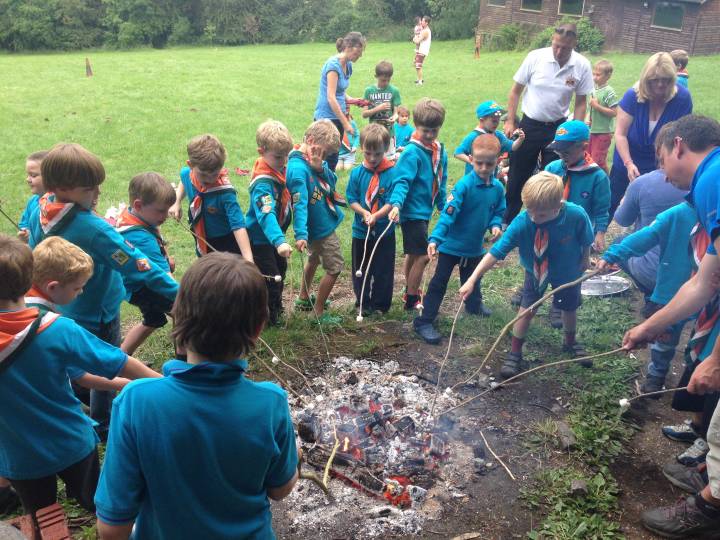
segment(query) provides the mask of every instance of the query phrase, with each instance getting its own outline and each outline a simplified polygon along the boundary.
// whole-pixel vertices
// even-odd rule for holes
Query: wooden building
[[[484,35],[492,35],[501,24],[516,23],[542,28],[556,24],[558,20],[568,16],[588,17],[606,36],[605,49],[630,52],[647,53],[684,49],[691,55],[704,55],[720,53],[720,0],[679,0],[673,1],[645,0],[480,0],[478,32]]]

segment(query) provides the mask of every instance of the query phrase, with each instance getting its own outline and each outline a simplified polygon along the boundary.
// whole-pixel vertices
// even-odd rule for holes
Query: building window
[[[682,30],[684,14],[684,8],[681,4],[668,2],[658,2],[655,7],[652,23],[652,27],[666,28],[676,30]]]
[[[506,4],[506,0],[487,0],[487,4],[488,6],[501,7],[505,7]]]
[[[521,0],[521,10],[534,11],[538,12],[542,11],[542,0]]]
[[[582,16],[584,7],[584,0],[560,0],[559,4],[558,13],[562,15]]]

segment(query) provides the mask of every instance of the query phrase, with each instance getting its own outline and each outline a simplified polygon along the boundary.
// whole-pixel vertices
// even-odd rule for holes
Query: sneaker
[[[563,328],[562,314],[560,309],[556,308],[557,307],[551,305],[549,312],[549,318],[551,327],[555,329],[559,329]]]
[[[675,505],[657,508],[643,512],[641,518],[642,524],[649,530],[665,538],[685,538],[692,537],[711,538],[716,539],[720,538],[720,510],[712,510],[705,512],[698,507],[696,499],[699,495],[692,495],[686,498],[680,499]]]
[[[651,375],[647,375],[645,380],[640,387],[640,391],[643,393],[647,393],[656,392],[662,390],[664,386],[665,381],[664,377],[655,376]],[[648,398],[655,399],[660,399],[661,394],[655,394],[657,395],[648,396]]]
[[[513,294],[510,301],[512,306],[517,307],[521,306],[522,298],[522,289],[517,289]]]
[[[312,311],[314,305],[316,301],[316,297],[313,293],[309,298],[305,299],[298,297],[295,301],[295,308],[301,311]],[[324,304],[324,308],[327,309],[330,305],[330,301],[326,300]]]
[[[689,448],[677,456],[676,458],[679,463],[688,467],[695,467],[705,462],[706,456],[709,451],[709,445],[703,438],[697,438]]]
[[[702,471],[700,467],[687,467],[678,463],[671,463],[662,468],[663,474],[671,484],[689,493],[694,494],[702,490],[708,483],[708,478],[706,468],[702,465]]]
[[[465,309],[466,313],[473,315],[475,315],[486,318],[492,316],[492,312],[489,308],[488,309],[482,301],[477,309],[469,309],[466,304]]]
[[[514,376],[519,374],[521,371],[524,363],[522,355],[517,353],[509,352],[506,356],[504,363],[501,368],[500,374],[503,379],[507,379]]]
[[[570,345],[564,344],[562,350],[566,353],[570,354],[574,358],[581,358],[589,355],[588,354],[583,345],[577,342],[573,343],[575,344]],[[579,365],[586,368],[591,368],[593,365],[593,360],[589,359],[578,362]]]
[[[338,315],[334,315],[329,313],[323,313],[319,318],[319,323],[326,325],[334,325],[339,326],[342,322],[342,317]]]
[[[19,508],[21,504],[19,497],[16,492],[10,485],[6,487],[0,488],[0,516],[10,514]]]
[[[440,343],[442,337],[438,330],[433,327],[432,324],[425,324],[417,325],[413,325],[415,333],[419,335],[426,343],[435,345]]]
[[[665,426],[661,429],[663,434],[670,439],[682,442],[694,442],[700,435],[690,420],[686,420],[682,424]]]

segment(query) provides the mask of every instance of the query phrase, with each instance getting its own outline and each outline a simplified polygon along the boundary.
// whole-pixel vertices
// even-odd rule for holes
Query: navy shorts
[[[167,322],[166,313],[170,312],[173,306],[173,302],[161,295],[145,287],[143,287],[132,293],[129,303],[140,309],[143,318],[142,325],[153,328],[162,328]]]
[[[403,251],[405,255],[426,255],[428,244],[428,220],[410,220],[401,223],[401,227],[403,238]]]
[[[576,311],[578,307],[582,304],[581,289],[581,284],[565,289],[552,296],[552,303],[555,308],[565,311],[571,312]],[[521,307],[527,308],[542,297],[535,288],[535,279],[532,273],[525,271],[525,280],[522,289],[522,294]]]

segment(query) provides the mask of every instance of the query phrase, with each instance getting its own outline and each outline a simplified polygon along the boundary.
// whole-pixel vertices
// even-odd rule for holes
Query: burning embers
[[[435,483],[439,466],[449,456],[447,436],[442,429],[434,427],[428,416],[432,393],[421,386],[415,377],[391,374],[398,368],[394,361],[383,366],[367,361],[353,361],[346,358],[336,359],[336,380],[315,381],[325,385],[325,392],[311,406],[296,414],[298,433],[302,440],[308,464],[322,471],[330,460],[333,448],[338,445],[331,463],[330,475],[346,482],[369,496],[386,501],[401,508],[408,508],[424,499],[427,491]],[[451,398],[442,396],[441,400]]]

